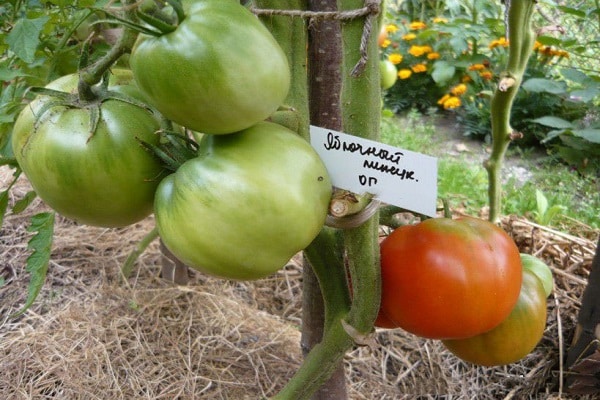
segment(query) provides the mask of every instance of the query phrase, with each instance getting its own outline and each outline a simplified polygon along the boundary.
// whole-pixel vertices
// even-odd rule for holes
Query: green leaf
[[[573,129],[574,125],[570,122],[561,118],[552,116],[545,116],[539,118],[533,119],[532,122],[540,124],[549,127],[557,129]]]
[[[590,128],[586,128],[582,129],[573,129],[572,132],[574,136],[580,137],[590,142],[596,143],[600,143],[600,129]]]
[[[40,41],[39,36],[46,23],[50,18],[49,16],[44,16],[34,19],[19,19],[11,31],[6,37],[6,42],[14,53],[20,58],[27,63],[32,63],[35,59],[35,53]]]
[[[553,80],[541,78],[532,78],[522,83],[522,89],[532,92],[545,92],[553,94],[562,94],[566,92],[566,84],[563,82],[558,82]]]
[[[537,218],[539,223],[540,221],[546,213],[548,209],[548,201],[544,194],[538,189],[536,189],[536,194],[537,214]]]
[[[597,87],[590,87],[580,90],[575,90],[570,93],[570,99],[583,102],[590,102],[600,94],[600,89]]]
[[[9,197],[8,196],[9,191],[8,189],[1,192],[0,193],[0,227],[2,226],[4,217],[6,213],[8,205],[8,201]]]
[[[537,39],[542,45],[549,46],[560,46],[563,42],[559,39],[554,37],[546,36],[538,36]]]
[[[25,210],[37,196],[36,192],[34,191],[29,191],[23,198],[17,201],[14,205],[12,209],[13,214],[18,214]]]
[[[38,295],[46,279],[51,252],[53,238],[55,214],[52,212],[45,212],[34,215],[31,219],[31,225],[26,229],[30,232],[37,232],[31,238],[28,243],[28,249],[33,251],[27,259],[26,269],[30,274],[30,281],[28,289],[28,296],[25,305],[17,312],[12,315],[13,318],[23,314],[34,302]]]
[[[433,66],[433,70],[431,75],[434,81],[438,84],[443,84],[449,81],[454,76],[456,69],[454,66],[445,61],[437,61]]]
[[[572,15],[581,18],[585,18],[586,16],[586,12],[577,8],[570,7],[566,6],[557,6],[558,9],[563,12],[563,13]]]

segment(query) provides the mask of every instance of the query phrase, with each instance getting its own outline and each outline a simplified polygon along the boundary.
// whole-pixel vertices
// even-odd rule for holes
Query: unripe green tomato
[[[553,287],[553,280],[552,273],[549,267],[540,259],[532,255],[526,254],[521,253],[520,255],[523,268],[529,270],[537,276],[543,284],[545,293],[547,297],[552,293]]]
[[[211,134],[226,134],[245,129],[267,118],[282,105],[290,86],[290,71],[286,55],[268,30],[259,19],[237,1],[231,0],[197,0],[184,3],[186,16],[173,31],[157,37],[140,34],[130,56],[130,64],[138,86],[147,96],[150,103],[167,118],[194,131]]]
[[[533,272],[527,269],[523,269],[523,279],[520,294],[516,305],[508,317],[498,326],[487,332],[470,338],[454,340],[444,340],[443,343],[446,348],[455,355],[465,361],[484,366],[495,366],[509,364],[520,360],[532,351],[542,338],[545,329],[547,313],[546,296],[542,282]]]
[[[14,126],[12,138],[13,151],[20,166],[41,199],[48,205],[62,215],[87,225],[106,227],[120,227],[134,223],[148,216],[152,211],[154,193],[163,174],[163,168],[160,162],[140,145],[139,139],[151,144],[158,144],[159,137],[154,133],[160,128],[160,118],[146,108],[122,100],[106,99],[99,104],[99,119],[96,131],[92,132],[90,107],[78,107],[56,106],[42,113],[43,108],[58,99],[45,95],[38,95],[19,115]],[[112,69],[108,89],[143,103],[144,97],[134,85],[131,70]],[[66,93],[76,93],[80,75],[72,73],[50,83],[47,88]]]
[[[394,85],[397,80],[398,76],[397,74],[398,72],[396,67],[393,63],[388,60],[380,60],[380,74],[381,88],[385,90],[390,88]]]
[[[186,264],[202,272],[221,278],[245,280],[262,278],[279,270],[298,252],[302,250],[313,240],[323,227],[328,210],[332,187],[324,164],[308,142],[287,128],[270,122],[262,122],[246,130],[228,135],[205,135],[201,141],[198,157],[187,161],[174,173],[163,180],[157,189],[155,201],[155,217],[160,236],[168,249]]]

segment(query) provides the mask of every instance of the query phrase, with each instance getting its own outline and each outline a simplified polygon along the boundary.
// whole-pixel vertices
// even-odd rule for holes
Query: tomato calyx
[[[197,157],[199,147],[198,143],[184,134],[171,130],[165,130],[163,129],[156,132],[160,137],[158,145],[152,144],[142,140],[137,139],[141,146],[149,152],[160,161],[167,170],[174,172],[184,163],[188,160]]]
[[[172,32],[177,29],[178,25],[185,19],[185,13],[181,3],[176,0],[165,0],[169,7],[159,8],[153,1],[143,3],[136,11],[136,16],[145,23],[149,25],[152,29],[142,28],[137,25],[130,26],[135,30],[155,36],[160,36]]]
[[[154,110],[145,104],[121,93],[114,92],[108,89],[109,79],[109,75],[107,72],[103,77],[99,85],[91,86],[80,80],[77,91],[73,93],[69,93],[43,87],[33,87],[29,90],[34,94],[51,97],[52,99],[44,104],[37,113],[33,129],[37,129],[42,121],[44,116],[51,110],[58,107],[81,109],[88,109],[90,117],[90,138],[94,135],[97,130],[101,115],[101,108],[103,103],[109,100],[115,100],[127,103],[148,111],[150,114],[155,114]]]

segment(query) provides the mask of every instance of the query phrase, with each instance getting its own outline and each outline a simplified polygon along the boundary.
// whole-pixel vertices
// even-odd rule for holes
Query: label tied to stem
[[[327,129],[311,126],[310,130],[311,144],[326,165],[334,186],[351,191],[358,194],[371,193],[380,201],[430,216],[436,216],[437,194],[437,159],[433,157]]]

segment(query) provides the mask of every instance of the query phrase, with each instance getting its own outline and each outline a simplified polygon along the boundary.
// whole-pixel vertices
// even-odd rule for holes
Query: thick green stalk
[[[360,46],[363,35],[364,19],[348,21],[342,27],[342,39],[344,44],[343,81],[342,91],[343,129],[345,133],[373,140],[379,140],[380,112],[379,60],[376,34],[379,30],[379,18],[372,18],[372,28],[367,47],[367,63],[364,71],[356,77],[351,75],[355,65],[361,57]],[[381,282],[379,261],[378,224],[379,217],[377,212],[372,218],[360,227],[344,231],[344,239],[352,282],[353,302],[347,321],[359,335],[369,335],[373,329],[373,323],[378,313],[381,293]],[[339,2],[346,9],[354,9],[364,6],[364,0],[345,0]]]
[[[495,223],[500,217],[502,208],[501,183],[501,170],[505,154],[511,141],[516,135],[510,125],[510,118],[513,101],[519,89],[535,39],[535,35],[532,28],[532,17],[535,5],[535,0],[513,0],[507,3],[508,10],[507,29],[509,44],[509,55],[507,68],[500,81],[491,102],[492,144],[492,151],[489,158],[484,164],[487,171],[489,180],[488,187],[488,193],[490,209],[489,220]]]

